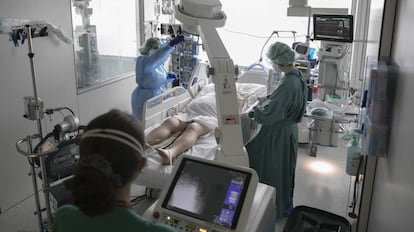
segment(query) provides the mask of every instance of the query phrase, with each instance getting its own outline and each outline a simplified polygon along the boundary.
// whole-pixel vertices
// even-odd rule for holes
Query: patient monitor
[[[327,100],[325,95],[335,95],[346,98],[349,85],[349,73],[350,61],[349,54],[350,45],[353,41],[353,15],[340,15],[318,14],[313,14],[314,34],[314,40],[321,40],[321,47],[319,51],[319,70],[318,83],[319,91],[318,95],[321,100]]]
[[[213,231],[217,232],[226,231],[250,231],[248,223],[252,204],[258,183],[258,178],[256,172],[252,169],[208,160],[186,155],[180,156],[178,164],[174,166],[173,174],[168,184],[163,190],[153,213],[153,218],[157,218],[158,222],[164,223],[173,227],[178,231],[187,231],[202,232]]]

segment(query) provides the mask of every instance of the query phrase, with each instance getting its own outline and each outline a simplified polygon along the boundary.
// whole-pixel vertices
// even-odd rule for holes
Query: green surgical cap
[[[145,43],[144,42],[144,46],[139,49],[140,53],[143,55],[147,55],[150,49],[154,46],[158,47],[161,46],[161,42],[158,38],[154,37],[150,37],[152,38],[147,39]]]
[[[267,57],[278,64],[285,65],[293,64],[296,58],[296,54],[295,53],[289,46],[285,44],[280,42],[276,42],[270,46],[266,54]]]

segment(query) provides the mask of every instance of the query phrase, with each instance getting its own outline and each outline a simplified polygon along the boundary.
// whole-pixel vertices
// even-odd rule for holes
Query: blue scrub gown
[[[254,120],[263,125],[262,126],[257,136],[249,143],[246,146],[248,153],[251,168],[255,169],[258,174],[260,182],[270,185],[276,188],[276,204],[277,218],[281,218],[284,213],[293,189],[293,185],[297,156],[298,132],[297,124],[301,119],[304,114],[306,105],[307,98],[306,83],[300,71],[295,69],[291,72],[286,74],[280,81],[277,88],[268,96],[268,100],[260,106],[254,108]]]
[[[172,47],[167,43],[166,43],[152,53],[148,55],[143,55],[138,57],[136,61],[136,82],[138,86],[135,89],[132,93],[131,98],[132,111],[134,116],[140,120],[142,119],[143,113],[143,109],[145,101],[150,98],[160,94],[165,91],[164,86],[167,82],[167,75],[168,73],[163,64],[168,58],[171,53],[175,49]]]

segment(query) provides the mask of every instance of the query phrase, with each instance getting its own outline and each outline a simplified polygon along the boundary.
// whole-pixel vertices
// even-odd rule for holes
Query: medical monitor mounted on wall
[[[353,43],[353,15],[335,15],[313,14],[313,32],[314,34],[313,39],[316,40],[329,41],[340,42]]]
[[[176,228],[185,228],[191,231],[209,231],[214,228],[218,231],[235,231],[245,227],[245,223],[247,219],[256,189],[258,180],[257,175],[252,169],[233,165],[229,165],[217,162],[189,156],[182,156],[178,167],[174,167],[174,172],[167,189],[164,189],[160,197],[156,211],[160,212],[160,219],[162,223],[168,224]]]

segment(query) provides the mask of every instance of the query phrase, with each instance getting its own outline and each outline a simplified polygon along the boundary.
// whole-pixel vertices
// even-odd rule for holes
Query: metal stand
[[[42,186],[43,191],[45,199],[45,205],[47,214],[48,224],[51,224],[52,220],[50,205],[50,200],[49,191],[50,185],[45,174],[46,172],[44,168],[45,167],[44,163],[44,159],[46,156],[48,154],[56,151],[58,149],[54,149],[46,152],[34,153],[32,142],[35,139],[41,139],[41,136],[38,134],[36,134],[31,136],[29,135],[21,139],[16,142],[16,147],[17,151],[27,157],[31,166],[30,174],[32,178],[34,192],[36,212],[37,217],[39,226],[39,231],[45,231],[43,225],[42,210],[40,204],[40,200],[39,191],[37,183],[37,174],[35,168],[35,161],[38,159],[41,166]],[[26,143],[27,151],[24,151],[21,147],[23,143]]]
[[[31,168],[31,172],[30,172],[32,179],[33,186],[34,192],[35,201],[37,217],[38,221],[39,231],[41,231],[43,230],[43,226],[42,225],[43,221],[41,213],[40,201],[38,189],[36,172],[34,164],[35,160],[34,158],[28,157]],[[33,138],[27,135],[26,140],[28,144],[30,154],[31,153],[33,153],[32,142],[31,142]]]
[[[42,179],[42,187],[44,195],[46,212],[47,214],[47,221],[50,226],[53,220],[50,206],[49,185],[48,180],[46,176],[45,163],[44,161],[45,157],[45,153],[34,153],[32,142],[33,139],[43,139],[41,120],[43,116],[43,104],[38,97],[35,74],[35,69],[33,59],[34,56],[32,44],[32,31],[30,25],[26,25],[27,35],[27,41],[29,53],[28,54],[30,60],[30,64],[33,88],[34,100],[28,103],[29,104],[26,109],[28,111],[25,116],[30,120],[36,120],[37,126],[38,134],[26,136],[26,138],[19,140],[16,144],[17,151],[27,157],[31,166],[31,173],[35,198],[36,210],[39,226],[39,231],[44,231],[39,196],[38,192],[39,192],[35,167],[35,160],[38,159],[40,164],[40,172]],[[28,147],[27,152],[20,148],[20,145],[24,142],[26,142]],[[25,98],[26,101],[29,98]]]

